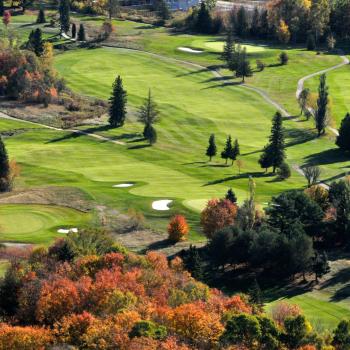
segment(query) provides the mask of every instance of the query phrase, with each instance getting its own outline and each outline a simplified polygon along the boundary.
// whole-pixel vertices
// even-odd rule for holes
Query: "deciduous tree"
[[[181,215],[175,215],[170,221],[168,227],[168,236],[171,241],[175,243],[186,239],[186,237],[189,232],[189,227],[188,225],[185,217]]]

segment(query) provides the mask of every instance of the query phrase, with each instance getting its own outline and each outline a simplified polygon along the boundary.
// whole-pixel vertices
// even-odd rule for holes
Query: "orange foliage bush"
[[[79,294],[76,286],[73,281],[66,278],[62,278],[51,281],[45,281],[42,287],[37,305],[37,320],[43,323],[52,324],[62,318],[62,317],[75,311],[80,302]]]
[[[188,225],[185,217],[181,215],[175,215],[170,221],[167,229],[168,233],[168,239],[174,242],[178,242],[186,239],[186,237],[189,232],[189,227]]]
[[[220,322],[220,318],[218,314],[206,312],[200,305],[192,303],[194,304],[185,304],[170,310],[167,316],[169,329],[184,339],[188,339],[197,344],[198,345],[207,346],[216,343],[221,335],[224,329],[223,325]]]
[[[0,325],[0,350],[43,350],[53,341],[53,337],[48,329],[32,327],[26,327],[12,326],[2,323]]]
[[[217,231],[225,227],[233,225],[235,218],[237,214],[237,205],[226,199],[213,199],[208,202],[206,208],[202,211],[201,216],[201,225],[205,234],[207,238],[211,239]]]

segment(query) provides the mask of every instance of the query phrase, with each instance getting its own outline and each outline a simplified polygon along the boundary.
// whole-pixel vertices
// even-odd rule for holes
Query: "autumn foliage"
[[[169,240],[173,241],[174,242],[178,242],[182,240],[185,240],[187,235],[189,231],[189,227],[188,225],[185,217],[181,215],[175,215],[170,221],[168,226],[168,230]]]
[[[213,199],[208,202],[206,208],[202,211],[201,216],[201,223],[203,231],[208,238],[211,239],[217,231],[225,227],[233,225],[235,218],[237,214],[237,205],[226,199]]]
[[[52,98],[56,98],[58,93],[63,87],[62,81],[58,80],[54,71],[49,60],[45,61],[41,60],[29,51],[21,51],[11,48],[7,48],[0,51],[0,95],[16,99],[20,99],[26,102],[49,102]]]
[[[4,280],[0,282],[0,293],[7,296],[16,307],[7,309],[0,301],[0,308],[7,323],[0,324],[0,349],[22,349],[39,350],[52,343],[58,345],[67,344],[82,349],[118,349],[125,350],[134,349],[179,350],[211,348],[217,345],[224,330],[227,316],[242,312],[251,313],[251,307],[238,295],[229,297],[193,279],[189,273],[183,270],[183,265],[179,256],[170,263],[165,256],[156,252],[149,252],[143,257],[127,251],[112,251],[103,255],[92,255],[63,259],[63,254],[57,254],[57,249],[65,249],[63,241],[53,249],[35,248],[27,259],[14,262]],[[150,325],[150,330],[142,330],[145,325]],[[3,344],[12,344],[8,348]]]

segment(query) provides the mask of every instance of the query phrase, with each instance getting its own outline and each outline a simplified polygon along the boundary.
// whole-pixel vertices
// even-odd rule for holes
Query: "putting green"
[[[7,242],[18,242],[42,244],[50,243],[56,237],[60,236],[57,232],[57,228],[64,227],[81,226],[90,218],[90,214],[83,213],[76,210],[63,207],[39,205],[34,205],[0,205],[0,241]]]

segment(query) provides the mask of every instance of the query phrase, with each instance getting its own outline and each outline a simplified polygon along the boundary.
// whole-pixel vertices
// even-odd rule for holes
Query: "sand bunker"
[[[124,188],[133,186],[133,184],[131,183],[121,183],[123,184],[118,184],[111,186],[114,188]]]
[[[199,54],[199,53],[203,53],[203,50],[199,50],[193,49],[186,47],[178,47],[178,50],[185,52]]]
[[[61,234],[67,234],[71,232],[76,233],[78,232],[78,229],[76,228],[65,229],[61,228],[62,229],[58,229],[57,232]]]
[[[171,200],[157,200],[159,201],[154,201],[152,204],[152,208],[155,210],[165,211],[171,209],[167,206],[173,201]]]

